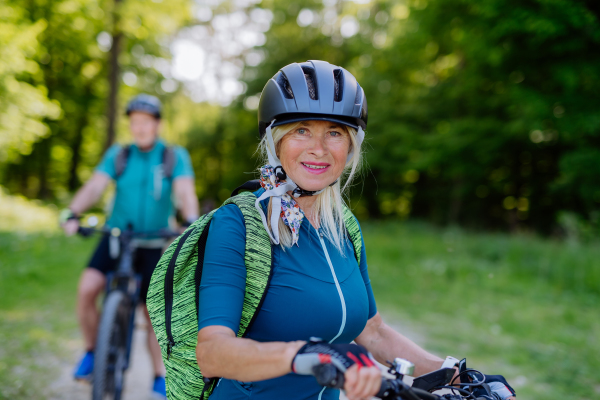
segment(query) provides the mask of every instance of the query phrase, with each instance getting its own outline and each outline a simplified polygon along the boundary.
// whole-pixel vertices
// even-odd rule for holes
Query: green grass
[[[470,233],[456,229],[439,230],[417,223],[370,223],[363,224],[370,274],[379,308],[391,322],[405,323],[414,331],[423,333],[426,348],[442,356],[468,357],[470,366],[479,367],[486,372],[503,374],[513,383],[522,399],[590,399],[600,397],[600,317],[599,313],[600,247],[597,242],[584,245],[563,243],[534,237]],[[78,336],[74,309],[77,280],[83,266],[90,256],[96,241],[63,237],[60,233],[32,234],[0,233],[0,398],[21,399],[44,398],[48,382],[57,375],[55,365],[46,361],[63,357],[73,349],[65,344]]]
[[[471,367],[479,367],[486,372],[503,374],[513,383],[521,396],[533,399],[580,399],[597,398],[600,394],[600,317],[599,313],[600,247],[597,242],[586,245],[570,244],[528,236],[516,236],[468,233],[457,229],[435,230],[429,226],[416,224],[380,223],[366,223],[363,227],[371,278],[379,309],[393,318],[406,319],[424,333],[427,348],[443,356],[467,357]]]
[[[21,234],[0,232],[0,399],[21,399],[44,398],[49,381],[57,376],[56,363],[61,360],[61,356],[69,358],[71,349],[66,350],[64,345],[76,335],[75,298],[77,281],[82,269],[91,253],[95,240],[83,240],[79,238],[66,238],[59,234]]]

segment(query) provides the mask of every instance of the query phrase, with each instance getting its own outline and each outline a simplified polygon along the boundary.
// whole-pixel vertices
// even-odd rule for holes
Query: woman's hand
[[[299,349],[292,363],[292,372],[304,375],[312,375],[316,373],[315,367],[326,364],[331,364],[339,371],[344,373],[344,389],[349,400],[356,400],[369,399],[379,391],[381,384],[381,372],[369,352],[362,346],[355,344],[330,344],[326,342],[317,340],[312,340]]]
[[[345,380],[344,389],[346,395],[349,400],[366,400],[370,399],[379,391],[382,380],[382,376],[381,372],[377,366],[364,367],[358,364],[354,364],[345,372],[344,376]]]

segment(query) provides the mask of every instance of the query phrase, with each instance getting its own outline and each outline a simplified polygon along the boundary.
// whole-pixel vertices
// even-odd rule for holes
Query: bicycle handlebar
[[[409,400],[439,400],[441,397],[423,390],[416,388],[412,388],[405,383],[400,379],[388,379],[382,377],[382,381],[380,391],[374,396],[380,399],[395,399],[397,398]],[[342,389],[345,383],[344,374],[331,364],[321,364],[313,367],[313,373],[319,385],[333,388]]]
[[[381,387],[375,397],[384,400],[463,400],[467,398],[476,399],[473,395],[465,396],[458,394],[447,394],[440,396],[429,392],[425,390],[410,386],[402,381],[402,375],[396,373],[396,378],[391,379],[382,377]],[[344,374],[331,364],[321,364],[313,367],[313,374],[320,385],[333,388],[342,389],[345,383]]]
[[[91,236],[93,234],[99,234],[115,236],[117,237],[123,234],[127,235],[131,238],[167,238],[176,237],[180,235],[180,233],[167,229],[163,229],[154,231],[139,232],[135,232],[128,230],[122,231],[118,228],[114,228],[110,229],[106,227],[101,228],[87,227],[82,227],[81,225],[78,229],[78,234],[85,237]]]

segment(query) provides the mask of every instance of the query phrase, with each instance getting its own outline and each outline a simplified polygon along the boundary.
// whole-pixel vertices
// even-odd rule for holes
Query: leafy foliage
[[[37,38],[47,25],[42,21],[31,23],[24,22],[20,10],[3,3],[0,6],[0,57],[0,161],[10,160],[15,157],[15,153],[26,153],[31,151],[31,144],[48,133],[48,128],[40,121],[44,118],[57,118],[60,114],[60,107],[49,100],[44,86],[39,87],[33,78],[40,70],[38,65],[32,58],[41,46]]]
[[[124,35],[125,43],[119,62],[135,88],[122,90],[121,101],[140,91],[165,94],[159,87],[163,77],[159,71],[169,55],[166,38],[190,19],[190,3],[186,0],[150,3],[144,0],[129,0],[121,3],[110,0],[60,0],[56,1],[32,0],[25,3],[11,0],[1,5],[12,17],[5,22],[1,40],[11,41],[11,47],[2,47],[1,51],[11,55],[0,61],[25,72],[17,86],[12,78],[4,80],[10,96],[3,98],[1,107],[21,107],[21,114],[11,113],[12,123],[9,134],[2,136],[13,140],[13,156],[2,168],[2,180],[8,189],[28,196],[49,199],[64,198],[86,178],[102,153],[105,142],[105,110],[108,91],[107,72],[107,53],[111,45],[111,32],[116,29]],[[19,114],[30,119],[21,123],[25,129],[18,129]],[[11,39],[11,31],[19,35]],[[14,46],[25,46],[22,50]]]
[[[62,201],[90,174],[103,149],[107,88],[106,35],[118,28],[128,40],[119,61],[123,71],[121,101],[141,90],[158,94],[167,102],[166,136],[189,148],[197,175],[198,195],[207,203],[223,200],[233,188],[248,179],[258,163],[254,151],[258,138],[255,109],[263,86],[286,63],[320,58],[349,69],[365,89],[371,110],[366,145],[367,172],[352,194],[353,208],[360,217],[421,218],[443,224],[459,224],[488,229],[533,229],[552,234],[565,212],[588,232],[600,231],[600,168],[598,163],[600,122],[597,111],[600,90],[600,9],[593,1],[529,0],[520,3],[507,0],[378,0],[354,2],[305,0],[292,2],[273,0],[237,2],[215,1],[198,6],[193,26],[178,30],[192,21],[189,1],[149,3],[145,0],[61,0],[53,2],[30,0],[27,7],[13,1],[7,2],[9,31],[29,38],[20,51],[10,51],[25,61],[13,62],[0,88],[6,94],[12,81],[29,88],[29,97],[2,97],[0,112],[14,106],[22,111],[10,114],[15,121],[29,121],[30,131],[10,129],[1,139],[9,144],[0,168],[2,182],[11,192]],[[197,40],[227,69],[241,69],[245,92],[228,107],[190,102],[182,93],[166,94],[177,88],[167,61],[169,39],[179,30],[190,41]],[[246,31],[216,29],[227,20],[256,22],[256,36],[267,35],[251,49],[222,48],[226,37],[236,37]],[[113,26],[113,14],[118,16],[118,26]],[[121,120],[121,133],[128,131]]]
[[[458,223],[481,228],[535,229],[551,233],[559,210],[569,210],[596,226],[600,201],[597,141],[600,125],[597,110],[600,90],[600,35],[599,12],[594,3],[557,0],[532,0],[527,2],[458,0],[373,1],[367,4],[306,1],[291,3],[274,0],[262,3],[274,13],[273,25],[267,34],[266,44],[258,49],[265,59],[256,67],[246,66],[244,73],[247,89],[245,102],[239,101],[225,115],[223,130],[237,120],[229,115],[254,115],[254,111],[244,107],[252,97],[256,98],[269,78],[288,63],[310,59],[323,59],[346,68],[354,74],[367,94],[370,114],[366,148],[369,170],[353,195],[355,209],[360,216],[414,216],[440,223]],[[256,135],[254,126],[238,127],[238,139]],[[242,153],[236,153],[228,160],[237,159]]]

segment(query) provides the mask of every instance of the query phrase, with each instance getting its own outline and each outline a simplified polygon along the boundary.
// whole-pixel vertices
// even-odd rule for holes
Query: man
[[[126,146],[115,145],[108,150],[92,176],[76,194],[70,205],[63,228],[67,235],[75,234],[79,226],[78,217],[98,201],[112,179],[116,182],[116,188],[113,209],[106,225],[125,230],[130,224],[134,231],[153,231],[166,228],[173,213],[173,197],[187,225],[198,219],[199,206],[195,192],[193,171],[187,151],[180,147],[170,147],[158,138],[161,119],[161,103],[156,97],[142,94],[130,100],[126,111],[134,144]],[[87,267],[82,274],[79,283],[77,313],[85,344],[86,352],[74,371],[74,379],[89,379],[93,371],[95,345],[100,315],[95,301],[106,285],[106,274],[117,267],[117,260],[110,256],[108,237],[104,237],[99,244]],[[154,241],[154,248],[150,245],[137,249],[135,269],[142,274],[142,285],[140,295],[147,321],[148,347],[152,359],[155,377],[152,393],[166,399],[164,373],[160,348],[150,322],[145,306],[145,302],[151,275],[162,254],[162,245]]]

